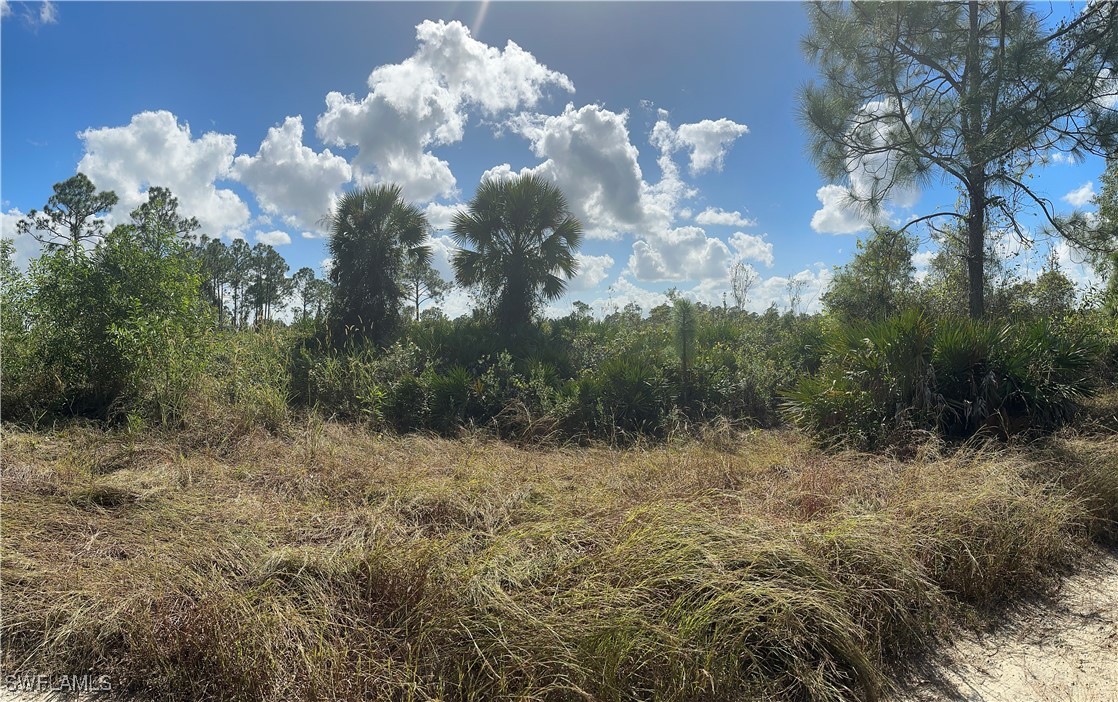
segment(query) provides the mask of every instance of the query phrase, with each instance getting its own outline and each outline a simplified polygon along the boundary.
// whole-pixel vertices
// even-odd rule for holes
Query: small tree
[[[698,334],[698,315],[694,304],[689,300],[682,298],[675,298],[672,303],[672,315],[674,331],[674,341],[680,364],[680,406],[684,408],[690,408],[692,396],[692,366],[694,362],[696,342]]]
[[[145,217],[142,207],[133,212],[132,224],[117,226],[100,241],[89,256],[72,256],[70,251],[54,246],[31,264],[28,277],[29,338],[37,368],[25,376],[25,393],[19,404],[26,408],[47,409],[67,413],[106,416],[134,411],[165,422],[179,415],[197,369],[198,342],[205,315],[201,301],[197,259],[177,231],[158,218]]]
[[[193,217],[184,217],[178,214],[179,202],[168,189],[152,185],[147,192],[148,199],[131,213],[131,222],[141,237],[141,243],[153,249],[157,247],[165,247],[168,239],[176,238],[189,239],[194,231],[200,227],[198,220]]]
[[[912,237],[888,228],[882,228],[866,241],[859,240],[857,244],[858,251],[850,263],[838,269],[823,297],[824,306],[830,312],[847,318],[877,321],[889,317],[907,305],[913,294],[915,286],[912,258],[916,251],[916,242]]]
[[[1096,226],[1100,233],[1100,239],[1118,241],[1118,156],[1109,160],[1106,169],[1100,179],[1101,185],[1100,191],[1095,198],[1095,203],[1098,208],[1098,219]],[[1096,256],[1093,264],[1108,283],[1104,296],[1104,305],[1113,315],[1118,316],[1118,250],[1105,256]]]
[[[28,369],[34,365],[33,352],[29,331],[29,292],[27,278],[14,263],[15,247],[10,239],[0,238],[0,380],[0,410],[7,416],[12,415],[14,410],[20,409],[19,389],[27,383]]]
[[[807,282],[801,278],[794,276],[790,276],[786,284],[788,300],[788,312],[793,316],[797,314],[801,302],[804,289],[806,288]]]
[[[731,292],[734,299],[736,309],[744,310],[749,298],[749,293],[758,281],[760,277],[757,271],[750,265],[739,260],[731,266],[730,271]]]
[[[314,270],[308,267],[302,267],[291,278],[292,289],[297,298],[300,305],[300,312],[297,316],[297,320],[306,319],[308,306],[312,303],[312,296],[314,284],[316,279]]]
[[[1030,299],[1034,314],[1043,319],[1051,320],[1066,315],[1074,309],[1077,297],[1076,286],[1063,271],[1054,252],[1049,257],[1043,269],[1032,287]]]
[[[315,279],[310,282],[307,293],[308,307],[313,309],[316,322],[323,320],[327,316],[330,303],[334,297],[334,286],[328,279]]]
[[[50,251],[60,248],[69,248],[74,262],[86,253],[85,243],[95,241],[104,235],[104,222],[98,217],[108,212],[118,201],[117,195],[111,191],[98,192],[90,180],[81,172],[69,179],[53,186],[54,194],[50,196],[42,211],[33,209],[23,218],[17,222],[17,231],[21,234],[30,234]]]
[[[282,310],[291,291],[291,281],[285,277],[289,266],[280,254],[269,244],[259,243],[252,248],[251,263],[251,282],[246,291],[246,299],[252,302],[254,309],[254,322],[258,324],[272,321],[274,312]]]
[[[250,282],[250,276],[252,272],[253,260],[252,249],[244,239],[234,239],[229,247],[229,282],[231,289],[233,306],[232,325],[233,330],[245,328],[247,315],[247,306],[245,302],[246,290]]]
[[[228,247],[219,239],[210,239],[204,235],[195,249],[195,254],[199,260],[202,279],[202,290],[203,298],[215,308],[218,314],[218,328],[223,327],[225,314],[225,287],[229,283],[232,270],[232,257]]]
[[[423,302],[440,302],[453,287],[452,283],[446,280],[431,266],[430,262],[418,259],[410,259],[405,267],[404,278],[409,297],[413,303],[416,321],[420,321],[420,308]]]
[[[403,284],[405,268],[410,260],[430,261],[430,249],[423,243],[428,230],[428,221],[419,208],[404,201],[400,188],[395,185],[380,185],[346,193],[337,203],[329,221],[331,233],[329,247],[334,262],[329,277],[336,287],[332,310],[335,343],[341,344],[350,335],[384,344],[389,342],[397,327],[405,294]]]
[[[969,316],[969,287],[966,261],[967,231],[961,224],[940,229],[935,237],[939,247],[929,263],[927,274],[918,287],[917,293],[922,307],[933,314],[943,316]],[[984,304],[989,315],[997,317],[1009,314],[1015,298],[1014,285],[1018,282],[1013,269],[993,240],[987,240],[984,254],[983,289]]]

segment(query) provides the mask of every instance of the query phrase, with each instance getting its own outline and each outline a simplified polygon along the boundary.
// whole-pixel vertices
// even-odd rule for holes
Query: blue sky
[[[4,235],[12,236],[18,215],[44,204],[53,184],[81,171],[122,198],[117,218],[140,201],[148,184],[169,186],[209,235],[272,242],[294,269],[307,265],[321,271],[328,252],[317,223],[338,193],[364,183],[392,180],[442,228],[455,208],[470,199],[480,179],[533,170],[561,185],[586,228],[581,273],[553,312],[562,312],[577,298],[606,310],[629,301],[652,307],[671,286],[705,302],[720,302],[731,263],[745,261],[762,276],[749,307],[784,305],[788,277],[805,281],[804,301],[815,307],[833,266],[847,262],[866,223],[841,205],[806,155],[804,134],[795,114],[797,89],[816,75],[798,48],[808,22],[799,3],[35,3],[5,2],[2,26],[2,156],[0,189]],[[1081,164],[1055,163],[1035,172],[1038,189],[1066,211],[1088,203],[1105,164],[1090,158]],[[889,209],[898,222],[955,202],[953,189],[935,184]],[[454,246],[443,229],[433,239],[437,265],[448,275],[447,256]],[[1076,280],[1090,279],[1064,246],[1058,252]],[[32,239],[16,239],[21,263],[37,253]],[[460,292],[445,303],[451,314],[466,310],[468,299]],[[917,263],[926,261],[934,244],[923,241]],[[1044,5],[1060,13],[1073,5]]]

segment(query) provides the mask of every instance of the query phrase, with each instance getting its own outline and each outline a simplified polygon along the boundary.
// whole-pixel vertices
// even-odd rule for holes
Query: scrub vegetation
[[[955,169],[966,195],[946,224],[919,221],[941,244],[926,276],[916,278],[912,228],[875,227],[834,277],[818,312],[806,313],[795,284],[785,306],[750,312],[754,270],[731,265],[729,295],[713,306],[670,290],[666,305],[595,311],[579,301],[563,318],[542,315],[576,273],[582,227],[559,188],[535,176],[485,182],[454,221],[453,281],[432,269],[425,215],[392,184],[351,191],[324,217],[333,263],[326,278],[290,267],[272,246],[208,238],[168,190],[154,186],[127,222],[108,230],[102,218],[118,201],[78,173],[18,225],[45,245],[25,271],[14,266],[11,243],[0,246],[2,365],[2,663],[5,671],[108,674],[116,694],[139,699],[644,700],[873,700],[895,689],[910,657],[1020,596],[1046,591],[1096,542],[1118,544],[1118,162],[1110,160],[1092,218],[1044,216],[1095,267],[1104,285],[1081,291],[1052,257],[1038,275],[1024,275],[998,256],[994,239],[1017,231],[1020,178],[1047,150],[1113,155],[1118,122],[1084,99],[1101,79],[1079,75],[1118,56],[1113,6],[1098,2],[1048,40],[1026,5],[857,3],[840,11],[816,5],[806,48],[830,82],[803,91],[803,116],[825,173],[884,154],[884,189],[851,194],[877,207],[891,188]],[[934,124],[917,125],[887,90],[919,77]],[[472,313],[450,320],[437,306],[454,284],[472,292]],[[972,70],[956,82],[926,75]],[[855,109],[885,90],[878,110]],[[1051,76],[1052,57],[1073,61]]]

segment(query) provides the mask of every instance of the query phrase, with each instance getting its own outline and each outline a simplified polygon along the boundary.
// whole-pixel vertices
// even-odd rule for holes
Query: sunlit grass
[[[1118,443],[1112,435],[1060,435],[1042,445],[951,450],[930,442],[905,462],[856,453],[824,455],[795,433],[768,431],[620,451],[607,448],[520,448],[472,435],[457,440],[375,436],[347,426],[313,419],[272,434],[256,431],[214,442],[186,432],[170,435],[75,428],[46,433],[5,432],[2,481],[4,670],[109,673],[117,689],[160,699],[673,700],[874,698],[889,687],[897,662],[946,631],[950,622],[1016,595],[1046,588],[1092,537],[1112,538],[1118,509]]]

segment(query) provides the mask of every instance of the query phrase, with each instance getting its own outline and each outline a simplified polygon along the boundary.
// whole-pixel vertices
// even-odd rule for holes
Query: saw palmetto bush
[[[615,356],[602,363],[595,375],[596,384],[601,410],[600,422],[605,427],[612,427],[623,433],[655,434],[660,428],[668,407],[668,390],[661,366],[647,356]]]
[[[822,442],[872,448],[904,439],[916,431],[933,432],[948,438],[966,438],[984,430],[1004,436],[1026,430],[1051,430],[1073,417],[1081,401],[1095,386],[1092,371],[1096,350],[1087,336],[1070,331],[1060,331],[1043,321],[1020,325],[946,317],[935,322],[914,310],[882,322],[836,326],[827,332],[825,362],[819,375],[802,379],[787,395],[784,410],[789,419],[815,433]]]
[[[935,372],[932,365],[933,329],[930,321],[918,313],[911,312],[883,322],[836,325],[827,331],[824,344],[826,350],[823,368],[818,375],[805,377],[789,392],[785,406],[786,416],[797,424],[813,431],[824,443],[871,447],[881,443],[899,428],[934,424]]]
[[[428,372],[425,378],[425,384],[428,390],[431,424],[433,428],[442,433],[451,433],[466,422],[471,410],[477,403],[477,385],[467,369],[461,366],[455,366],[441,373]]]

